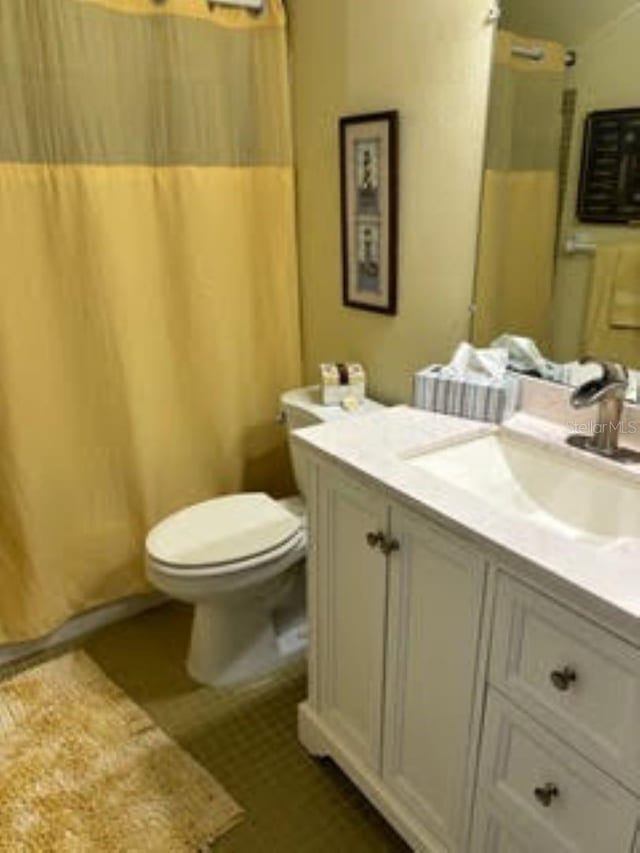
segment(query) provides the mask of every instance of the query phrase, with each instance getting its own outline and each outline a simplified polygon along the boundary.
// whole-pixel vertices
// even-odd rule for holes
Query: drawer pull
[[[556,785],[552,783],[549,783],[543,786],[535,788],[534,793],[536,799],[542,806],[546,808],[550,807],[552,803],[559,795],[559,790]]]
[[[380,532],[369,532],[366,536],[366,540],[368,545],[373,549],[383,546],[386,538],[384,533]]]
[[[572,667],[566,667],[562,670],[554,670],[550,676],[551,681],[554,687],[561,692],[565,692],[569,690],[572,685],[577,681],[577,673]]]

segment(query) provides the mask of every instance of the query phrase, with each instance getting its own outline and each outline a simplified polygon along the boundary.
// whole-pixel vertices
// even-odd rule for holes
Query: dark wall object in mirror
[[[640,108],[632,109],[599,111],[588,114],[586,121],[577,214],[579,221],[597,223],[640,223]]]

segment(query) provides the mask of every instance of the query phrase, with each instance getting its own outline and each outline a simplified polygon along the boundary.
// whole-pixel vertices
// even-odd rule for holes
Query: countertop
[[[502,512],[473,494],[442,479],[426,476],[424,472],[407,463],[406,457],[422,450],[426,451],[501,429],[585,462],[622,478],[638,489],[638,508],[640,512],[640,465],[622,466],[566,446],[565,439],[570,430],[564,426],[521,412],[499,427],[428,412],[404,406],[398,406],[356,419],[347,418],[297,431],[291,439],[300,446],[356,471],[419,510],[426,511],[438,521],[485,543],[505,556],[514,555],[538,572],[539,580],[556,579],[583,593],[602,606],[613,620],[620,619],[625,632],[640,640],[640,538],[628,538],[598,542],[576,541],[512,513]]]

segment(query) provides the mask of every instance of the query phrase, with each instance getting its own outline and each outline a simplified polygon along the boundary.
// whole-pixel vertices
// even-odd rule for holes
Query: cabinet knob
[[[380,547],[382,548],[384,542],[386,538],[384,533],[380,532],[369,532],[366,536],[366,540],[368,545],[373,549]]]
[[[558,798],[559,794],[559,789],[554,783],[548,783],[543,786],[537,787],[534,790],[534,795],[537,801],[545,808],[549,808],[554,800]]]
[[[554,687],[561,692],[565,692],[569,690],[572,685],[577,681],[577,672],[571,667],[568,666],[560,670],[554,670],[550,675],[550,679]]]
[[[367,544],[373,549],[379,548],[384,555],[388,556],[393,553],[400,550],[400,544],[397,539],[387,537],[383,532],[369,532],[366,536]]]
[[[385,556],[390,556],[391,554],[400,550],[400,544],[398,540],[394,538],[385,538],[380,547],[382,551]]]

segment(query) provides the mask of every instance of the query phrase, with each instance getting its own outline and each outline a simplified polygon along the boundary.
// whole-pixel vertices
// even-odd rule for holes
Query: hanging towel
[[[621,250],[619,246],[600,246],[596,253],[582,351],[598,357],[616,360],[629,366],[640,366],[640,325],[620,327],[612,324],[612,308],[616,281],[623,281],[626,274],[619,276]],[[640,250],[629,246],[629,255]],[[625,262],[623,270],[629,265]]]
[[[610,324],[612,328],[627,329],[640,329],[640,246],[620,246],[617,251],[617,261],[612,284],[612,290],[610,308]]]

